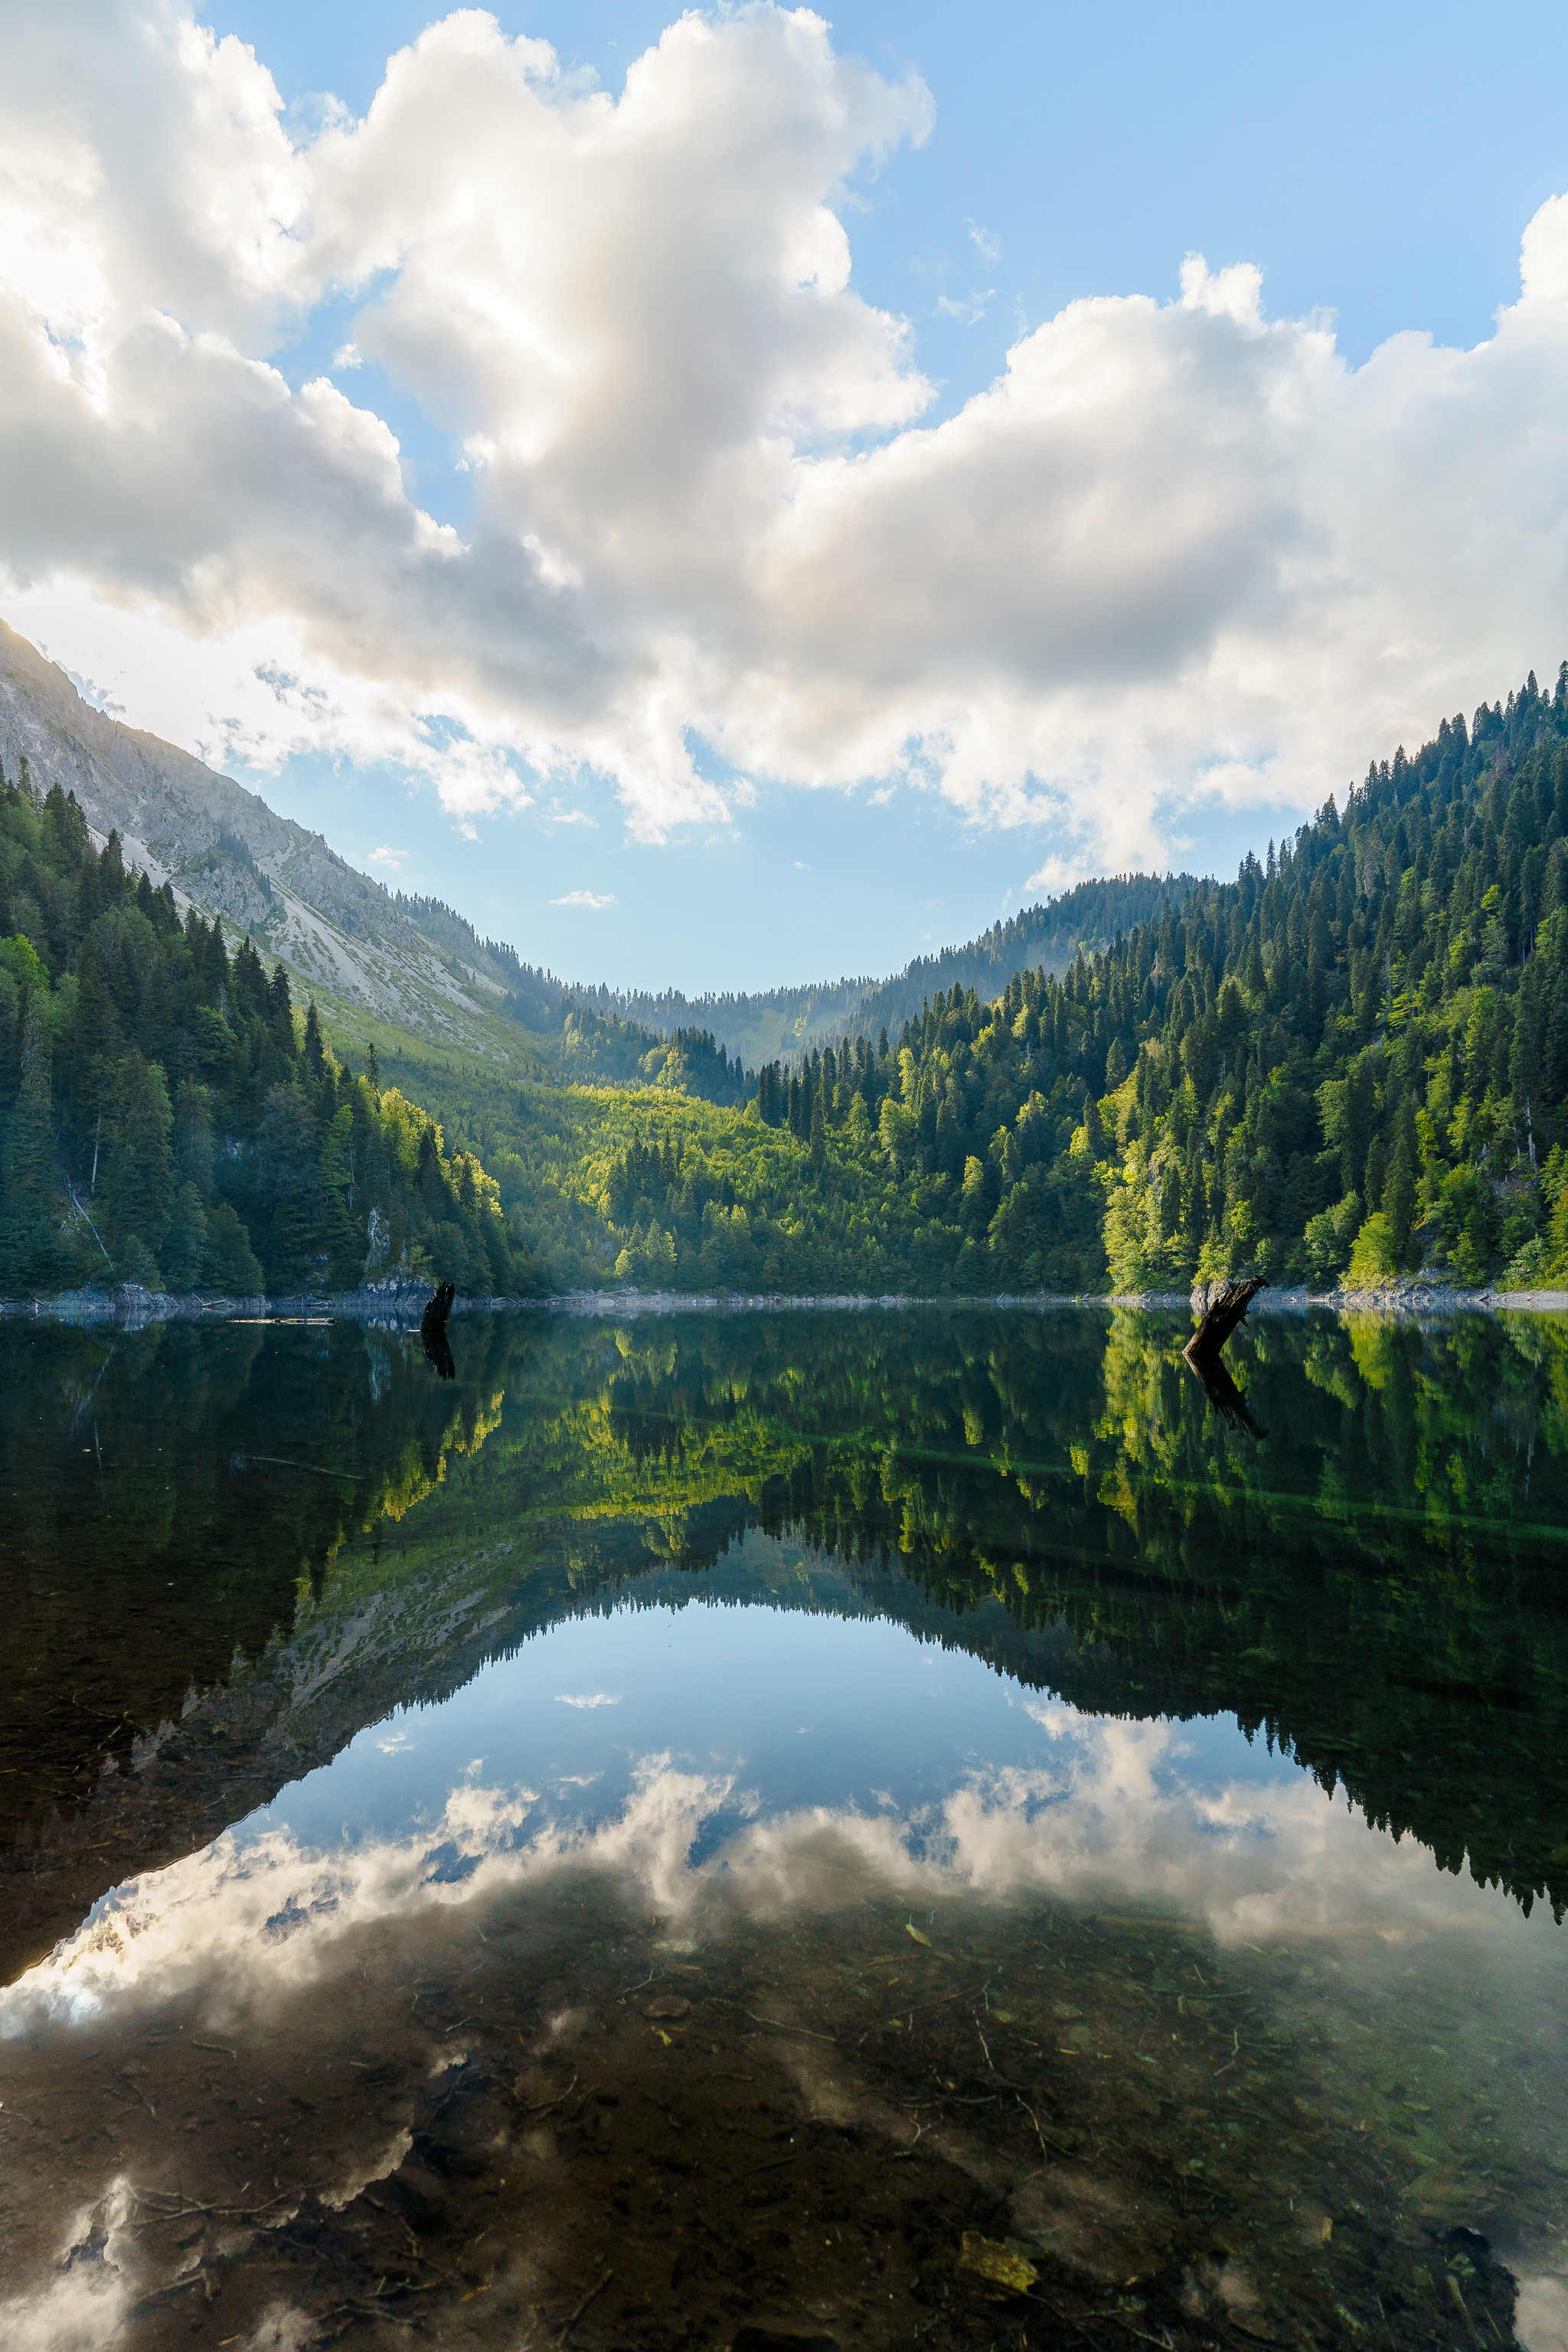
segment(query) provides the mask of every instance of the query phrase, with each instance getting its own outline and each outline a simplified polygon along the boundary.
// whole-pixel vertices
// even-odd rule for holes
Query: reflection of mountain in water
[[[1236,1352],[1262,1444],[1214,1411],[1180,1363],[1176,1326],[1148,1317],[998,1315],[684,1319],[650,1328],[469,1319],[447,1384],[412,1339],[345,1327],[306,1332],[173,1326],[129,1339],[31,1331],[5,1362],[0,1433],[12,1506],[6,1559],[13,1622],[3,1696],[6,1972],[75,1924],[104,1884],[195,1847],[403,1701],[437,1698],[563,1614],[607,1606],[633,1578],[639,1599],[692,1594],[891,1618],[1095,1712],[1238,1714],[1384,1822],[1521,1895],[1568,1893],[1568,1657],[1562,1569],[1568,1347],[1547,1325],[1263,1328]],[[737,1563],[731,1545],[748,1526],[789,1539]]]

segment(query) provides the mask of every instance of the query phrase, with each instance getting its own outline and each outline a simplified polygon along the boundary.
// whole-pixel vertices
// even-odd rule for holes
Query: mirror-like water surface
[[[1179,1359],[1184,1329],[1156,1315],[993,1313],[455,1323],[450,1380],[406,1336],[349,1326],[26,1333],[0,1371],[6,1618],[0,1689],[0,2336],[17,2346],[310,2345],[357,2334],[517,2346],[1309,2345],[1568,2345],[1568,1332],[1549,1319],[1261,1323],[1230,1350],[1242,1395],[1210,1398]]]

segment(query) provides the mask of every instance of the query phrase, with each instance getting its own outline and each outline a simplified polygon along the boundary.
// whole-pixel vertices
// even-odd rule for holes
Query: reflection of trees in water
[[[895,1563],[924,1593],[917,1612],[900,1582],[886,1605],[1026,1675],[1033,1641],[1040,1674],[1083,1705],[1136,1713],[1235,1711],[1382,1820],[1522,1895],[1568,1892],[1568,1647],[1559,1600],[1568,1424],[1568,1337],[1545,1320],[1462,1320],[1430,1331],[1375,1321],[1256,1322],[1232,1343],[1237,1396],[1211,1397],[1183,1363],[1175,1318],[1097,1312],[658,1318],[622,1327],[526,1318],[464,1320],[453,1382],[434,1378],[416,1341],[342,1326],[306,1333],[173,1325],[132,1337],[30,1331],[0,1370],[0,1432],[14,1512],[4,1544],[16,1599],[5,1705],[7,1810],[79,1801],[101,1768],[308,1613],[348,1609],[479,1547],[478,1575],[496,1587],[491,1650],[650,1568],[708,1569],[748,1524],[835,1549],[872,1580]]]
[[[171,1323],[132,1333],[32,1328],[0,1358],[0,1469],[12,1502],[1,1537],[9,1631],[0,1671],[0,1845],[36,1807],[68,1810],[88,1796],[106,1765],[129,1766],[136,1741],[179,1719],[188,1694],[226,1679],[318,1598],[343,1545],[361,1529],[400,1518],[441,1479],[443,1462],[482,1433],[492,1388],[490,1359],[516,1351],[516,1337],[479,1326],[458,1391],[437,1390],[413,1340],[342,1324],[307,1330]]]
[[[1102,1315],[784,1318],[661,1326],[647,1348],[623,1336],[594,1413],[568,1407],[584,1438],[572,1461],[597,1506],[656,1511],[668,1528],[683,1483],[693,1503],[726,1490],[745,1501],[736,1519],[904,1570],[957,1616],[994,1598],[1026,1628],[1065,1619],[1082,1647],[1084,1704],[1104,1705],[1110,1671],[1128,1711],[1228,1712],[1286,1744],[1331,1788],[1340,1781],[1375,1821],[1415,1829],[1447,1867],[1471,1866],[1521,1895],[1567,1893],[1568,1774],[1561,1762],[1568,1651],[1557,1602],[1568,1421],[1568,1337],[1546,1322],[1467,1320],[1428,1330],[1372,1319],[1258,1325],[1231,1346],[1244,1380],[1200,1385],[1180,1360],[1184,1331],[1167,1319],[1122,1311]],[[570,1391],[569,1346],[542,1369]]]

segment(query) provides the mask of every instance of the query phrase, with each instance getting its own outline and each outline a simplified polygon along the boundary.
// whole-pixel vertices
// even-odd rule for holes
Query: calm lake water
[[[1568,1328],[1550,1318],[1258,1322],[1230,1349],[1237,1386],[1211,1397],[1179,1358],[1185,1325],[1155,1314],[1008,1312],[455,1322],[449,1367],[409,1336],[354,1327],[173,1327],[134,1334],[10,1328],[0,1378],[0,2343],[14,2347],[434,2343],[575,2347],[948,2347],[1568,2346]]]

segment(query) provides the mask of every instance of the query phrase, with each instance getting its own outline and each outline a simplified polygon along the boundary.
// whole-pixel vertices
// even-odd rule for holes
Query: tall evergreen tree
[[[47,1288],[58,1282],[68,1258],[59,1233],[60,1197],[53,1163],[54,1144],[49,1045],[44,1020],[41,991],[34,988],[27,995],[24,1011],[19,1086],[5,1129],[4,1154],[4,1204],[0,1213],[0,1277],[9,1289]]]

